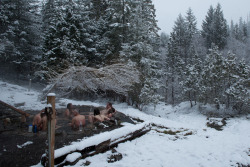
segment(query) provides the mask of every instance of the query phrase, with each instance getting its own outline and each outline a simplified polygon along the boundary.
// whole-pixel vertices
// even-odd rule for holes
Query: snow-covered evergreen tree
[[[190,7],[186,13],[185,19],[187,23],[187,31],[189,34],[189,39],[192,40],[193,36],[197,33],[198,29],[197,31],[197,22],[196,17],[195,17],[191,8]]]
[[[93,32],[97,29],[90,20],[90,12],[88,6],[77,1],[69,1],[64,3],[63,7],[55,6],[55,14],[53,17],[48,31],[46,31],[45,38],[44,48],[45,58],[47,62],[49,67],[53,70],[59,72],[67,68],[72,65],[92,64],[95,57],[97,53],[94,43],[97,38]]]
[[[250,108],[249,104],[250,98],[249,92],[250,88],[249,83],[250,83],[249,78],[250,78],[249,67],[244,61],[242,61],[236,66],[235,67],[234,59],[235,59],[234,55],[229,54],[228,61],[226,62],[230,62],[227,65],[228,72],[227,74],[228,78],[227,80],[229,85],[225,91],[225,95],[227,96],[227,100],[228,106],[228,108],[230,104],[233,108],[234,109],[240,113],[244,111],[244,112],[248,112]],[[245,110],[242,109],[245,108]]]
[[[127,29],[128,35],[126,35],[125,43],[122,44],[121,58],[126,62],[131,62],[135,63],[140,70],[142,74],[141,81],[141,85],[137,85],[135,89],[139,98],[137,102],[141,107],[149,103],[158,103],[160,96],[159,97],[157,91],[159,88],[159,73],[160,71],[157,64],[159,60],[158,58],[159,54],[159,46],[157,45],[159,42],[159,38],[157,34],[159,28],[156,23],[155,17],[155,10],[151,0],[137,0],[135,1],[129,1],[128,5],[131,7],[126,9],[129,9],[130,15],[126,22],[128,26]]]
[[[105,55],[105,61],[107,64],[111,64],[117,62],[119,62],[119,51],[120,53],[122,43],[125,41],[127,32],[126,31],[127,23],[126,25],[126,20],[128,16],[128,9],[127,11],[128,6],[128,2],[125,0],[111,0],[106,3],[107,7],[105,11],[105,14],[99,18],[99,21],[101,21],[107,25],[103,27],[100,27],[103,32],[104,32],[103,37],[109,40],[109,45],[105,46],[110,52]]]
[[[201,79],[201,75],[203,64],[201,60],[195,52],[193,49],[194,55],[191,57],[190,64],[188,64],[185,71],[184,72],[184,77],[182,82],[181,83],[183,94],[185,98],[183,99],[188,99],[190,102],[190,106],[193,107],[193,101],[195,105],[197,101],[197,95],[200,93],[199,90]]]
[[[226,93],[225,91],[226,95],[225,94],[226,98],[226,107],[229,108],[231,104],[232,98],[231,100],[230,94],[227,93],[227,89],[231,89],[231,86],[237,81],[239,76],[237,74],[237,68],[236,59],[235,55],[230,52],[227,55],[227,56],[224,61],[224,67],[223,67],[225,71],[224,75],[226,76],[224,76],[225,82],[225,87]]]
[[[178,97],[178,95],[180,95],[181,88],[180,90],[180,79],[182,74],[184,70],[183,71],[184,66],[184,62],[180,55],[179,50],[178,52],[178,47],[176,39],[175,38],[176,36],[173,31],[170,36],[169,42],[168,45],[168,50],[166,60],[166,69],[167,67],[165,74],[166,72],[166,90],[167,88],[166,95],[166,99],[165,101],[170,103],[174,105],[180,100]]]
[[[186,64],[187,62],[187,56],[189,41],[189,35],[187,23],[184,18],[180,13],[176,21],[175,22],[175,26],[174,24],[173,30],[172,37],[174,34],[175,42],[177,45],[178,52],[185,62]]]
[[[222,49],[225,47],[227,39],[228,33],[227,27],[227,23],[225,19],[224,18],[223,13],[221,9],[221,5],[218,3],[216,8],[214,9],[211,5],[207,13],[207,15],[205,19],[202,24],[202,35],[206,42],[206,45],[208,49],[211,48],[212,44],[214,44],[220,48],[218,49]]]
[[[20,73],[25,72],[31,73],[33,69],[32,61],[36,59],[41,52],[40,47],[40,16],[38,12],[38,2],[35,0],[19,1],[15,1],[1,0],[0,11],[0,38],[1,48],[0,46],[1,61],[12,64],[14,63],[14,67],[19,68],[16,70]]]
[[[206,42],[206,46],[207,48],[211,48],[211,44],[213,43],[214,39],[213,40],[214,36],[214,30],[215,32],[213,25],[212,27],[214,20],[213,22],[214,18],[214,9],[211,5],[210,8],[209,8],[206,16],[202,23],[202,35]]]
[[[196,55],[196,50],[198,50],[198,46],[195,45],[195,39],[198,34],[197,25],[196,17],[194,15],[191,8],[189,8],[186,14],[185,20],[187,25],[187,30],[186,30],[188,35],[187,36],[187,40],[186,38],[187,43],[186,44],[187,52],[187,56],[186,56],[188,59],[187,63],[190,63],[190,61],[194,56],[195,53]]]
[[[223,66],[223,58],[221,54],[220,52],[219,54],[218,48],[219,47],[215,46],[213,48],[209,50],[210,52],[207,56],[205,60],[205,62],[202,73],[202,80],[201,82],[202,86],[200,86],[201,90],[200,91],[200,100],[205,103],[216,104],[218,109],[220,108],[221,100],[221,94],[223,94],[223,79],[224,75]]]

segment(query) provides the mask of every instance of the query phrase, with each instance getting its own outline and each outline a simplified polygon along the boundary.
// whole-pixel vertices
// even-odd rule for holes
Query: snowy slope
[[[190,109],[187,103],[183,103],[176,107],[167,106],[163,104],[157,106],[155,111],[149,106],[146,112],[142,112],[125,104],[114,103],[114,107],[119,111],[134,118],[138,118],[147,122],[166,127],[177,134],[173,135],[165,133],[166,129],[153,126],[151,131],[145,135],[135,140],[120,144],[116,149],[124,157],[119,161],[112,163],[107,162],[108,157],[113,154],[111,151],[81,160],[74,167],[83,166],[86,161],[90,161],[90,167],[104,166],[115,167],[138,167],[142,166],[167,167],[179,167],[183,166],[190,167],[198,167],[202,166],[207,167],[218,167],[239,166],[236,164],[250,165],[250,120],[245,117],[237,118],[232,118],[228,120],[222,131],[218,131],[206,126],[207,119],[204,115],[200,114],[197,108]],[[27,110],[38,110],[46,106],[45,102],[38,101],[39,92],[31,91],[19,86],[10,84],[0,81],[0,100],[4,101],[12,105],[19,103],[26,103],[20,108]],[[89,102],[75,101],[67,99],[58,99],[57,108],[64,107],[69,102],[76,104],[84,104],[96,106],[105,105],[105,102]],[[92,139],[85,139],[73,143],[77,148],[78,142],[85,145],[84,140],[90,142]],[[68,157],[71,160],[80,156],[77,154],[73,154]],[[101,135],[94,138],[102,137],[102,133]],[[41,166],[40,163],[34,166]],[[131,125],[125,125],[129,127]]]

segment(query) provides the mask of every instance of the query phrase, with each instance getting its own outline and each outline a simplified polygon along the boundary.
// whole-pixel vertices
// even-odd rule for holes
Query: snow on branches
[[[47,93],[54,89],[62,95],[68,95],[75,92],[81,93],[82,92],[89,93],[100,94],[100,92],[104,92],[111,91],[119,95],[127,96],[128,91],[130,91],[133,84],[140,82],[139,77],[140,79],[140,72],[134,67],[122,64],[114,64],[109,66],[98,69],[84,66],[72,67],[62,74],[59,75],[51,81],[51,83],[48,87],[44,89],[44,93],[48,94]]]

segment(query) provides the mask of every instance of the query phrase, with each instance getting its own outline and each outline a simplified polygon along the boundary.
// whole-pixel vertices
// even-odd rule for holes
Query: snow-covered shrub
[[[51,84],[44,89],[44,93],[46,94],[52,91],[56,91],[58,95],[63,96],[77,97],[82,98],[88,96],[98,95],[105,96],[109,95],[112,96],[120,96],[127,97],[128,93],[131,89],[134,84],[140,82],[139,78],[140,72],[134,67],[122,64],[115,64],[98,69],[84,66],[72,67],[67,70],[62,74],[59,75],[55,78],[51,80]]]

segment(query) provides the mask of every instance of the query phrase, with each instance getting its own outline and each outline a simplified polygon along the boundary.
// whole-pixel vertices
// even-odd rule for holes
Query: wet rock
[[[87,162],[83,163],[84,166],[88,166],[92,163],[89,161],[85,161]]]
[[[117,119],[118,124],[122,122],[127,122],[132,124],[136,124],[131,120],[131,118],[120,112],[116,112],[113,116],[116,121]]]
[[[207,118],[207,126],[211,128],[213,128],[219,131],[223,130],[223,126],[227,125],[226,124],[226,118]]]
[[[14,106],[16,107],[20,107],[25,105],[25,102],[21,103],[15,103]]]
[[[121,153],[116,153],[114,154],[113,154],[109,157],[108,158],[107,162],[110,163],[117,162],[115,161],[120,161],[123,157]]]
[[[116,151],[114,148],[110,151],[113,153],[117,153],[117,149]]]

